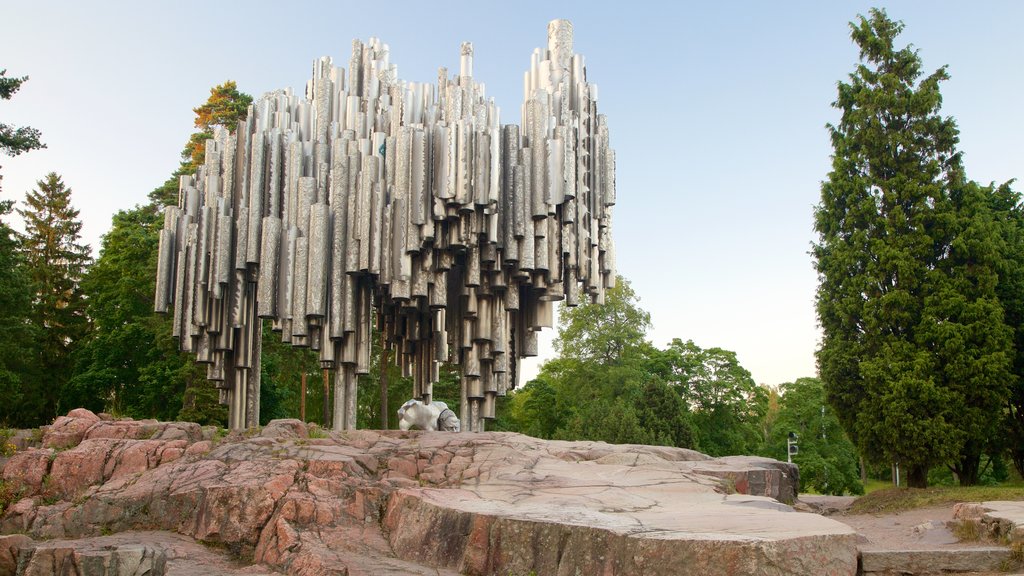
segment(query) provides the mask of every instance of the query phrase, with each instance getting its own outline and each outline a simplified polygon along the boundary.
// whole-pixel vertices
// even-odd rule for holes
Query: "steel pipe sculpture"
[[[525,76],[521,125],[500,125],[498,108],[472,76],[473,48],[462,43],[459,75],[452,77],[441,67],[436,85],[400,81],[385,43],[354,41],[348,71],[333,66],[330,57],[317,60],[303,100],[287,90],[264,94],[233,134],[219,128],[206,144],[205,163],[194,176],[181,177],[178,206],[167,206],[160,241],[155,310],[166,313],[173,306],[173,330],[182,350],[195,353],[228,406],[231,429],[258,425],[261,325],[267,318],[285,342],[319,351],[322,367],[335,370],[333,427],[355,429],[357,376],[370,372],[371,321],[382,331],[405,375],[413,377],[413,397],[429,404],[440,361],[461,365],[460,419],[464,430],[480,431],[495,414],[495,397],[517,386],[520,358],[537,355],[537,331],[553,324],[553,301],[576,305],[585,297],[600,302],[615,279],[610,210],[615,201],[615,161],[605,117],[597,113],[597,88],[588,82],[582,56],[573,53],[571,23],[558,19],[548,25],[548,49],[535,49]]]

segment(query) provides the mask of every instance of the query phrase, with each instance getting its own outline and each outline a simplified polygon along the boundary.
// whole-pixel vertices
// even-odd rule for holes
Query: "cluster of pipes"
[[[536,49],[524,78],[523,126],[499,123],[499,109],[472,78],[473,48],[462,43],[459,75],[450,78],[442,67],[436,85],[399,81],[386,44],[354,41],[348,72],[323,57],[315,62],[304,100],[287,91],[270,92],[253,104],[234,132],[218,128],[206,143],[205,162],[194,176],[181,177],[178,206],[167,206],[160,241],[155,301],[158,313],[173,309],[173,336],[207,368],[207,376],[220,390],[233,429],[259,425],[259,372],[262,319],[269,319],[284,342],[318,351],[322,368],[334,371],[333,428],[355,429],[357,376],[371,371],[371,323],[375,324],[407,377],[413,377],[413,396],[429,404],[441,361],[461,366],[460,418],[464,430],[483,431],[485,419],[495,418],[495,399],[517,386],[520,358],[538,355],[538,330],[552,326],[555,300],[574,307],[584,299],[599,302],[615,280],[610,208],[615,202],[615,161],[605,117],[597,113],[597,87],[587,82],[582,56],[572,53],[572,23],[557,19],[548,25],[548,49]]]

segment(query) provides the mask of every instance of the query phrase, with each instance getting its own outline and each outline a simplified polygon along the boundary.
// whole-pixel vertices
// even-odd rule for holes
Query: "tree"
[[[234,134],[239,121],[244,121],[247,117],[248,109],[253,100],[251,96],[238,90],[235,82],[230,80],[210,89],[210,96],[204,104],[193,109],[196,115],[195,125],[199,130],[191,135],[181,154],[181,165],[164,183],[149,194],[150,201],[158,206],[173,205],[177,202],[179,176],[195,173],[205,160],[205,141],[213,137],[213,127],[218,126],[224,127]]]
[[[0,152],[12,157],[28,151],[47,147],[40,139],[41,135],[39,130],[29,127],[16,127],[0,122]],[[28,75],[18,78],[6,78],[6,69],[1,69],[0,74],[0,99],[9,101],[27,79]]]
[[[1014,347],[1012,362],[1013,382],[1006,412],[1005,433],[993,435],[993,439],[1000,438],[1005,439],[1005,447],[1019,474],[1024,475],[1024,208],[1021,204],[1021,194],[1011,189],[1011,182],[998,186],[991,185],[986,187],[988,203],[995,223],[1002,236],[1005,257],[998,272],[997,294],[1004,311],[1004,320],[1013,332]]]
[[[31,310],[31,320],[39,335],[33,360],[40,371],[34,392],[25,398],[28,413],[35,422],[42,423],[56,416],[59,398],[72,373],[71,353],[88,328],[84,297],[79,283],[90,260],[90,247],[78,243],[82,224],[78,219],[79,212],[71,206],[71,191],[56,173],[51,173],[37,183],[38,189],[26,193],[25,209],[17,209],[26,224],[23,246],[33,299]]]
[[[562,357],[605,364],[619,363],[643,346],[647,345],[646,334],[651,324],[649,313],[638,306],[637,297],[628,281],[620,278],[615,287],[607,290],[604,304],[587,303],[576,307],[563,307],[561,311],[557,338],[553,344]]]
[[[561,310],[558,335],[554,345],[560,356],[545,363],[536,379],[529,382],[501,406],[500,420],[504,428],[543,438],[602,440],[606,442],[656,444],[696,448],[696,439],[687,405],[663,378],[661,354],[646,340],[646,331],[650,325],[650,315],[638,305],[637,298],[628,281],[620,277],[615,287],[607,290],[604,305],[589,303]]]
[[[676,337],[662,354],[667,370],[666,379],[692,412],[701,450],[713,456],[755,453],[763,441],[762,422],[767,411],[769,398],[768,391],[755,383],[750,373],[740,365],[734,352],[718,348],[702,349],[691,341],[683,342]]]
[[[24,426],[29,423],[22,419],[27,415],[22,406],[26,391],[35,382],[38,375],[30,358],[30,354],[37,335],[29,315],[32,302],[30,281],[20,249],[20,242],[14,230],[4,221],[0,219],[0,398],[5,399],[0,405],[0,426]],[[0,201],[0,218],[12,212],[13,201]]]
[[[929,467],[955,461],[969,480],[969,463],[987,428],[979,419],[999,419],[990,407],[1005,400],[1009,379],[1008,366],[1009,334],[1002,323],[991,270],[998,265],[996,237],[984,224],[985,212],[977,207],[977,190],[964,176],[955,121],[940,116],[940,83],[949,77],[944,66],[923,79],[917,51],[893,46],[904,25],[889,19],[881,9],[851,24],[851,38],[859,46],[861,62],[846,82],[840,82],[834,107],[842,111],[839,125],[828,125],[834,150],[832,168],[821,188],[821,201],[814,214],[819,240],[812,252],[820,279],[816,305],[824,336],[816,357],[828,397],[848,434],[866,457],[875,462],[899,462],[908,472],[908,484],[925,487]]]
[[[39,130],[29,127],[14,127],[4,123],[0,123],[0,151],[10,156],[16,156],[23,152],[46,147],[40,140],[41,134]],[[0,71],[0,99],[10,100],[24,82],[28,80],[28,76],[17,78],[6,78],[6,69]]]
[[[82,289],[86,296],[86,310],[92,322],[92,330],[77,349],[75,356],[75,372],[61,397],[61,411],[81,406],[96,411],[106,411],[138,418],[178,419],[183,405],[183,393],[187,382],[204,381],[205,373],[179,352],[171,335],[170,320],[152,312],[158,236],[163,219],[150,205],[119,212],[114,215],[111,229],[103,238],[99,257],[82,279]],[[191,414],[193,420],[204,424],[218,422],[217,418]]]
[[[797,433],[799,453],[791,457],[799,467],[801,491],[812,489],[824,494],[841,495],[845,493],[862,494],[863,488],[858,475],[858,458],[856,449],[845,434],[833,410],[826,406],[825,389],[818,378],[799,378],[795,382],[782,384],[778,416],[768,440],[766,455],[779,459],[786,459],[787,439],[789,432]]]

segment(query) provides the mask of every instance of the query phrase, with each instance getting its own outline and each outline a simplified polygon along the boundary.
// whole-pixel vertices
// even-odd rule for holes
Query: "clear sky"
[[[1021,38],[1024,2],[676,2],[660,1],[376,2],[6,2],[0,3],[0,69],[31,78],[13,100],[0,102],[0,122],[39,128],[49,148],[1,160],[2,199],[20,199],[50,170],[62,174],[82,215],[84,239],[96,252],[115,212],[138,204],[176,168],[181,150],[193,128],[193,108],[206,101],[211,87],[230,78],[251,95],[289,86],[301,93],[315,57],[330,56],[347,68],[352,39],[378,37],[388,44],[402,80],[435,82],[440,65],[457,71],[461,41],[475,43],[474,75],[503,109],[503,122],[519,122],[523,72],[535,47],[545,46],[547,21],[565,17],[575,24],[575,50],[585,56],[589,79],[600,86],[599,110],[608,115],[617,161],[618,203],[613,214],[619,271],[630,281],[653,320],[652,341],[661,347],[675,337],[732,350],[760,384],[776,384],[815,374],[814,353],[819,337],[813,304],[817,279],[808,252],[813,239],[812,210],[829,167],[831,150],[825,124],[839,119],[832,107],[837,80],[846,78],[858,60],[846,23],[877,5],[907,25],[902,40],[919,48],[927,72],[946,64],[953,79],[943,84],[944,114],[957,118],[969,178],[1001,182],[1024,175],[1024,42]]]

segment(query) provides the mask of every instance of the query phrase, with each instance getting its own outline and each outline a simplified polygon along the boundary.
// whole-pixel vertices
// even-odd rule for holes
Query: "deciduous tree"
[[[812,489],[820,493],[837,495],[863,493],[863,487],[859,480],[857,451],[844,432],[832,408],[827,406],[824,387],[818,378],[800,378],[794,382],[781,384],[778,416],[770,435],[766,455],[782,460],[786,459],[787,439],[789,432],[797,433],[798,454],[792,456],[792,461],[799,466],[801,491]]]

